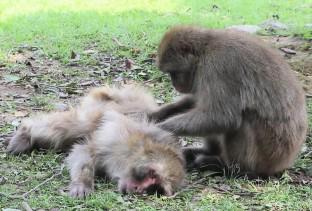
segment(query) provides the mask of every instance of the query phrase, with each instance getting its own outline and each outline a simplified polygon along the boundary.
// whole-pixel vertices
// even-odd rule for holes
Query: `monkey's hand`
[[[79,198],[83,198],[87,196],[92,192],[93,192],[93,187],[91,187],[91,186],[84,183],[72,183],[70,186],[69,195],[72,197]]]
[[[166,115],[164,115],[164,114],[161,110],[157,110],[159,111],[156,111],[152,113],[147,114],[148,120],[148,121],[158,123],[156,122],[160,122],[165,119],[166,119]]]
[[[31,128],[27,126],[24,125],[19,128],[9,142],[9,144],[6,151],[12,154],[16,154],[28,152],[32,149],[31,136]]]
[[[169,118],[178,114],[184,113],[191,109],[195,107],[195,101],[193,97],[189,95],[186,95],[180,100],[176,102],[168,104],[163,106],[158,110],[152,113],[148,114],[149,121],[150,120],[156,122],[161,122]]]
[[[204,137],[210,134],[222,133],[229,130],[235,130],[239,128],[242,121],[242,117],[240,113],[236,110],[230,110],[213,112],[212,110],[204,111],[197,109],[193,109],[189,111],[181,114],[179,114],[169,118],[162,122],[157,124],[157,126],[174,134],[178,136],[197,136]]]
[[[191,110],[191,111],[171,117],[162,122],[157,124],[157,126],[178,136],[203,136],[207,135],[210,131],[214,131],[214,128],[215,122],[210,123],[209,120],[210,120],[206,113],[195,111],[197,110]]]

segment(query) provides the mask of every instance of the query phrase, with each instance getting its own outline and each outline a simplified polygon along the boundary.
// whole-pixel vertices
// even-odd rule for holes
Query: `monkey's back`
[[[247,161],[247,166],[257,170],[259,172],[265,172],[269,174],[272,172],[277,172],[291,166],[303,143],[306,137],[307,125],[307,116],[304,92],[300,83],[289,66],[278,53],[277,50],[273,49],[260,40],[247,34],[230,30],[221,30],[214,32],[216,36],[213,45],[215,45],[215,51],[226,52],[225,56],[227,64],[224,73],[228,74],[224,80],[232,86],[238,93],[233,93],[237,98],[243,117],[243,122],[247,122],[242,125],[242,131],[252,130],[253,133],[246,132],[243,136],[247,136],[249,141],[246,143],[242,143],[238,140],[228,145],[229,156]],[[239,155],[233,152],[233,148],[240,148],[244,144],[247,150]],[[218,36],[220,32],[224,36]],[[238,134],[238,138],[243,134]]]

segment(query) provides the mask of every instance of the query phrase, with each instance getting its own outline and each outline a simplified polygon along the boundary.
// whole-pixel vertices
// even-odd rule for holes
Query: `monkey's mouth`
[[[160,195],[167,195],[165,190],[161,185],[157,184],[153,184],[149,186],[144,190],[144,194],[145,193],[149,195],[155,195],[153,194]]]
[[[160,195],[171,195],[171,192],[167,192],[164,187],[159,183],[161,182],[154,181],[156,180],[152,181],[149,179],[146,181],[135,182],[133,181],[129,181],[123,184],[119,185],[120,192],[121,192],[124,194],[130,193],[143,194],[153,195],[155,194],[159,196]]]

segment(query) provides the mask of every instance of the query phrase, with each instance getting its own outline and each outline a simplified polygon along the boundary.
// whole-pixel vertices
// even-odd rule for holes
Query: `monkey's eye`
[[[151,178],[156,178],[157,176],[157,175],[154,169],[149,169],[148,176]]]
[[[137,167],[132,169],[132,176],[134,180],[138,181],[142,181],[148,178],[154,179],[152,178],[157,178],[158,176],[156,172],[153,168],[147,167]]]

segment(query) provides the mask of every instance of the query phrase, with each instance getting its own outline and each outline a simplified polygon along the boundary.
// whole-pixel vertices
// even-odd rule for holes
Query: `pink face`
[[[143,193],[150,194],[154,194],[156,193],[161,195],[165,195],[169,196],[172,195],[172,191],[163,187],[161,181],[157,175],[154,170],[150,170],[149,172],[138,180],[133,178],[129,179],[120,179],[119,182],[118,187],[119,185],[119,191],[123,193],[130,193],[145,194]]]

